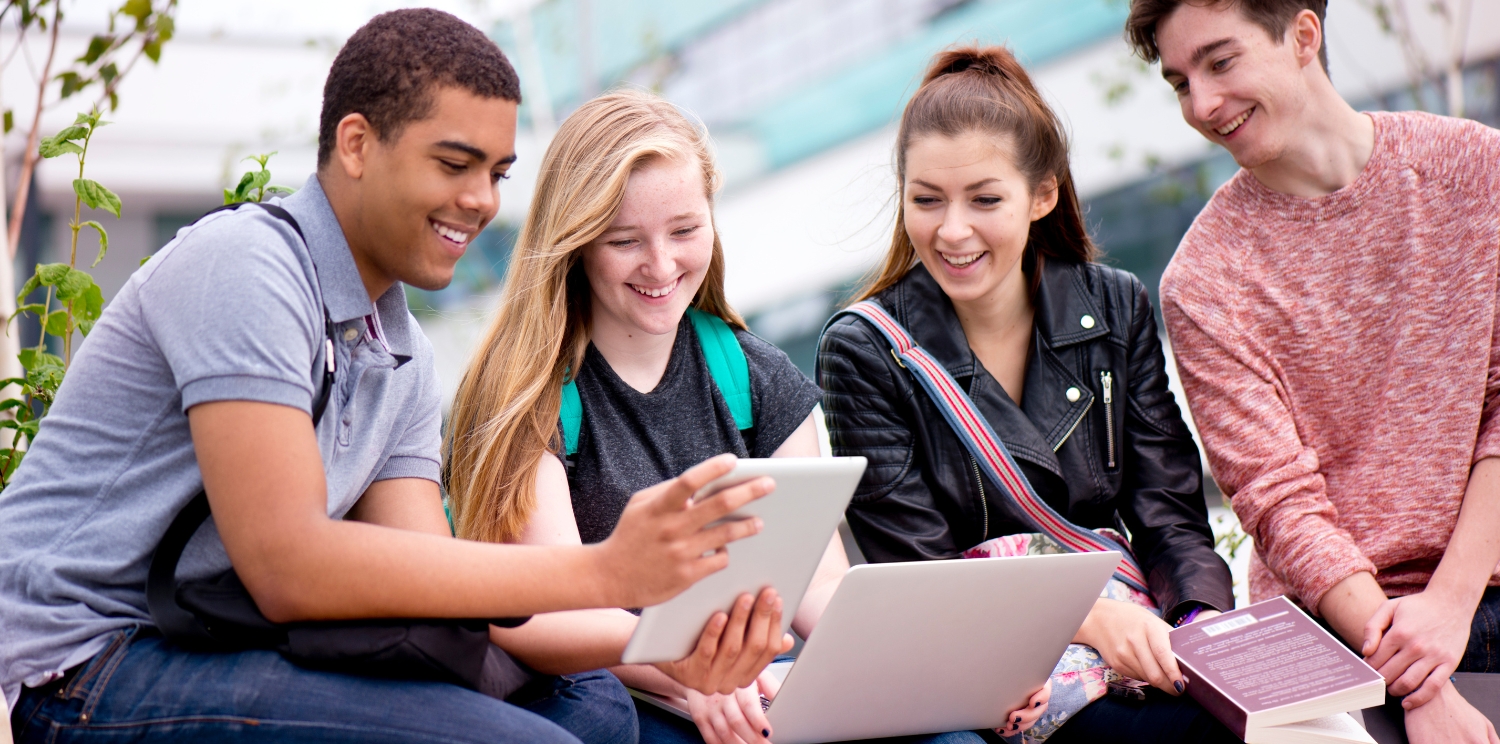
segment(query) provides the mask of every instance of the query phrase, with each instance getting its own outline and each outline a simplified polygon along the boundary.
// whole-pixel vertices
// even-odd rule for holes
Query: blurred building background
[[[583,100],[621,83],[653,89],[709,126],[726,179],[716,217],[728,253],[728,296],[759,334],[782,347],[810,374],[820,325],[888,245],[894,212],[893,124],[932,53],[958,42],[1006,43],[1018,54],[1071,130],[1075,180],[1107,262],[1135,272],[1152,288],[1199,208],[1237,166],[1182,123],[1174,96],[1155,70],[1132,59],[1121,37],[1125,0],[441,0],[433,3],[487,29],[519,68],[524,92],[516,167],[502,187],[502,214],[464,257],[453,285],[440,293],[411,292],[411,306],[437,349],[440,375],[450,396],[504,278],[510,246],[526,210],[538,163],[555,125]],[[120,90],[120,104],[90,150],[89,173],[123,197],[122,218],[93,214],[112,231],[111,253],[94,272],[110,297],[141,261],[196,216],[220,203],[222,189],[238,179],[246,155],[273,151],[274,183],[298,186],[313,172],[322,80],[343,39],[374,13],[410,3],[393,0],[263,0],[247,3],[181,0],[177,36],[165,46],[160,65],[136,68]],[[1462,92],[1463,115],[1500,126],[1500,0],[1333,0],[1326,25],[1332,76],[1341,93],[1361,108],[1452,111]],[[18,277],[27,277],[33,264],[68,255],[74,167],[60,158],[39,168],[16,259]],[[0,89],[18,111],[35,98],[41,46],[35,38],[18,50],[25,64],[9,64]],[[79,0],[71,7],[60,54],[76,56],[106,15],[107,0]],[[43,135],[61,129],[86,102],[75,98],[43,117]],[[6,138],[7,172],[14,179],[26,132],[22,121]],[[1450,63],[1461,71],[1456,88],[1441,74]]]

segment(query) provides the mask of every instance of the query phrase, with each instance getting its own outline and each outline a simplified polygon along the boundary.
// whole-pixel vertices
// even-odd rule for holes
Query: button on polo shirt
[[[186,409],[213,401],[244,400],[290,406],[308,413],[321,380],[325,331],[320,299],[334,324],[335,384],[317,435],[327,481],[327,513],[342,518],[374,480],[411,477],[438,480],[440,453],[440,402],[430,345],[407,310],[403,287],[396,285],[372,305],[334,214],[314,175],[302,190],[278,203],[295,217],[308,241],[304,244],[288,226],[252,205],[210,216],[181,232],[127,281],[75,355],[73,365],[33,446],[0,501],[0,689],[13,707],[23,683],[35,686],[98,653],[110,631],[150,621],[143,591],[150,555],[174,516],[202,487],[187,422]],[[188,546],[178,571],[184,578],[209,577],[230,567],[215,528],[205,526]]]

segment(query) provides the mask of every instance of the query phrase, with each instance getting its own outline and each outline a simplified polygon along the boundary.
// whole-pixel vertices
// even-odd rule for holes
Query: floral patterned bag
[[[1107,694],[1108,683],[1124,677],[1112,669],[1095,648],[1077,643],[1069,645],[1051,674],[1052,690],[1046,712],[1034,727],[1020,734],[1004,738],[1007,742],[1032,744],[1045,741],[1073,716],[1089,704]],[[1020,533],[992,539],[975,546],[962,553],[964,558],[1013,557],[1018,556],[1072,553],[1043,533]],[[1160,612],[1150,596],[1117,579],[1110,579],[1100,597],[1137,604],[1160,616]],[[1123,537],[1113,530],[1101,529],[1101,534],[1124,545],[1129,545]]]

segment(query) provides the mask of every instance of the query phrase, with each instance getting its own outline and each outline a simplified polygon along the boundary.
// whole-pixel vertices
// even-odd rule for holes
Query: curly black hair
[[[397,138],[406,124],[430,116],[434,103],[434,89],[445,86],[458,87],[484,98],[521,102],[520,85],[515,70],[496,44],[481,31],[447,12],[424,8],[391,11],[374,17],[350,37],[333,62],[325,84],[319,130],[318,166],[325,165],[333,152],[338,122],[351,113],[363,114],[383,143]]]

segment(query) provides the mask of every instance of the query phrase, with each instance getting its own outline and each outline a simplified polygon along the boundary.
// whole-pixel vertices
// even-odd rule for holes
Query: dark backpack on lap
[[[489,624],[515,628],[529,619],[384,619],[275,623],[266,619],[233,569],[206,580],[177,581],[176,568],[188,542],[211,513],[206,491],[200,491],[176,516],[153,554],[146,585],[147,605],[154,622],[168,640],[184,648],[197,651],[228,652],[255,649],[274,650],[293,663],[307,668],[376,677],[453,683],[503,700],[531,679],[530,673],[489,641]],[[325,334],[322,386],[311,412],[315,429],[327,406],[334,382],[332,357],[334,330],[325,306]],[[287,224],[302,238],[302,231],[293,217],[278,205],[255,204]],[[239,207],[236,203],[208,213]]]

